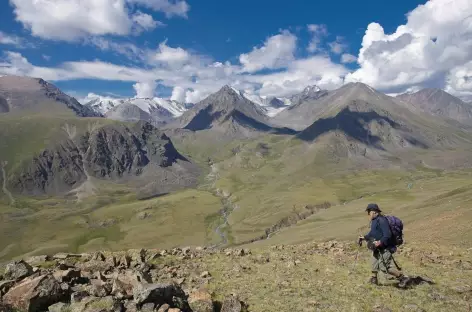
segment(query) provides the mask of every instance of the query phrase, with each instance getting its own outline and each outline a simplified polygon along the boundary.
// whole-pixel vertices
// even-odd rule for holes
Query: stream
[[[7,183],[5,167],[8,163],[8,162],[4,161],[6,162],[2,162],[0,165],[2,172],[2,179],[3,183],[2,188],[3,192],[6,194],[10,201],[10,205],[14,205],[15,204],[15,200],[11,193],[7,188]]]

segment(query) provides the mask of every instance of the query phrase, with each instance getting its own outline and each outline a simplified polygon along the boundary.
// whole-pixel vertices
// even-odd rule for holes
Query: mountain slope
[[[411,105],[416,108],[433,115],[450,118],[464,123],[472,124],[472,105],[465,102],[440,89],[423,89],[414,93],[407,93],[396,96],[397,98]]]
[[[101,117],[102,115],[89,107],[81,105],[77,100],[65,94],[54,85],[39,78],[34,78],[14,76],[4,76],[0,78],[0,113],[22,113],[20,112],[31,113],[62,114],[73,114],[80,117]]]
[[[414,111],[404,103],[376,91],[367,85],[357,83],[346,85],[339,89],[332,92],[318,101],[317,105],[316,120],[308,127],[298,134],[298,138],[307,141],[315,141],[320,137],[324,135],[332,136],[336,134],[341,134],[345,137],[344,146],[353,149],[358,153],[365,153],[367,148],[392,152],[406,147],[439,148],[468,145],[472,142],[472,134],[460,128],[444,119],[434,118],[421,112]]]
[[[85,119],[65,119],[54,117],[28,117],[22,118],[4,117],[1,120],[2,130],[0,134],[0,160],[6,163],[7,189],[14,194],[33,195],[47,194],[52,195],[63,195],[70,192],[78,197],[86,190],[94,189],[94,180],[117,182],[132,188],[147,196],[158,193],[170,191],[191,185],[195,183],[197,168],[177,151],[168,137],[150,124],[141,121],[131,125],[127,125],[102,119],[98,122]]]
[[[331,94],[326,90],[322,90],[316,86],[308,87],[301,93],[295,95],[290,98],[291,105],[286,109],[274,117],[274,122],[281,125],[285,125],[300,130],[307,126],[316,119],[317,114],[326,103],[321,100]]]
[[[274,127],[265,113],[264,109],[250,101],[236,90],[228,86],[225,86],[217,92],[198,103],[191,109],[186,112],[169,127],[174,128],[181,128],[193,131],[212,130],[232,136],[250,136],[255,133],[260,132],[293,133],[290,129],[282,129]]]
[[[142,120],[143,121],[152,121],[152,118],[150,114],[144,111],[136,105],[126,102],[110,109],[105,115],[105,117],[111,119],[121,121],[128,121],[133,122]]]

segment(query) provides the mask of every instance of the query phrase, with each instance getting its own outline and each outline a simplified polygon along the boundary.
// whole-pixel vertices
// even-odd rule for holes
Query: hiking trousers
[[[392,264],[393,256],[391,252],[387,249],[377,249],[373,252],[372,265],[372,272],[377,274],[380,270],[381,271],[386,274],[387,274],[390,269]]]

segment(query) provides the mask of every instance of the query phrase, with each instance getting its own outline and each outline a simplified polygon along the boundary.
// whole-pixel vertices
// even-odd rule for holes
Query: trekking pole
[[[358,242],[358,246],[355,258],[354,264],[350,271],[351,274],[355,268],[357,264],[360,248],[362,246],[362,242],[360,239]]]

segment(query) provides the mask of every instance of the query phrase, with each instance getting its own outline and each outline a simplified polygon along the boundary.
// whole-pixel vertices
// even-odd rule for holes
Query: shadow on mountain
[[[212,127],[212,123],[224,114],[224,112],[220,111],[213,113],[212,112],[212,105],[210,105],[204,109],[200,110],[197,114],[184,128],[185,129],[193,131],[199,131],[209,129]]]
[[[395,129],[402,129],[401,125],[390,118],[380,115],[376,111],[365,112],[351,111],[349,107],[347,107],[333,117],[318,120],[297,135],[298,138],[305,141],[313,141],[323,134],[336,130],[341,131],[348,136],[368,146],[374,147],[378,149],[385,150],[382,146],[382,138],[371,134],[366,128],[365,130],[366,125],[376,120],[381,126],[389,126]],[[415,147],[428,148],[425,144],[412,137],[404,137],[402,138]]]
[[[8,113],[9,111],[9,107],[8,103],[6,99],[2,97],[0,97],[0,113]]]
[[[227,122],[235,122],[243,127],[257,131],[264,132],[270,132],[276,134],[296,135],[298,132],[292,129],[284,127],[285,128],[277,128],[270,126],[265,123],[250,117],[238,110],[234,110],[230,112],[222,111],[212,112],[212,106],[210,105],[199,112],[183,129],[194,131],[199,131],[213,128],[219,119],[224,115],[224,119],[221,120],[220,124]]]
[[[251,128],[257,131],[264,132],[270,132],[274,134],[287,135],[294,135],[298,133],[298,132],[292,129],[286,127],[282,128],[278,128],[272,127],[262,122],[256,120],[238,111],[234,111],[231,115],[227,116],[225,119],[226,120],[232,117],[234,121],[247,128]]]

